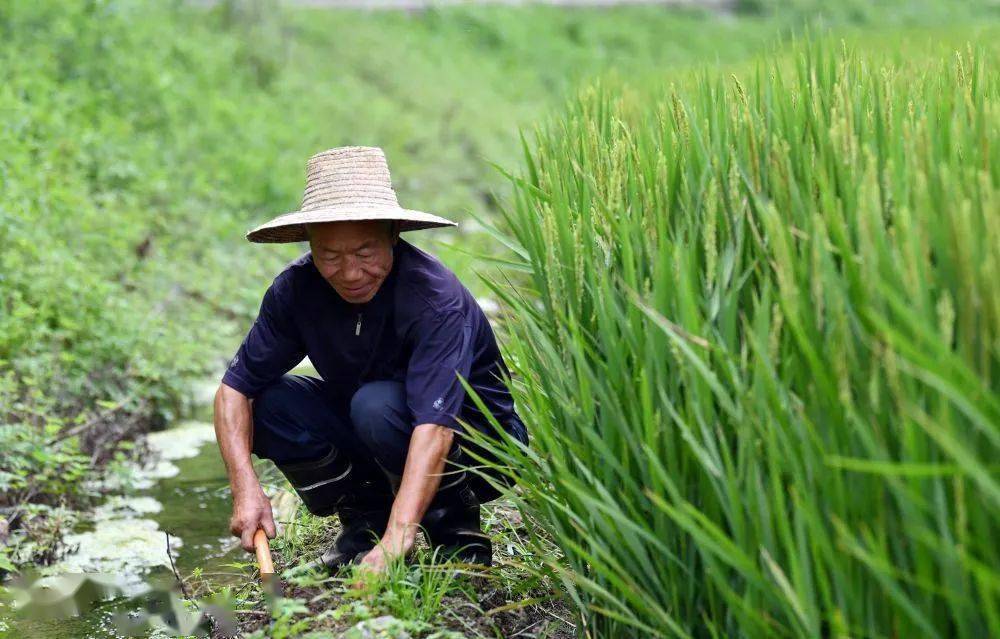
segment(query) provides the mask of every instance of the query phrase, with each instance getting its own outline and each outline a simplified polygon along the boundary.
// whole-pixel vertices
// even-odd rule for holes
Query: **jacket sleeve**
[[[255,397],[267,386],[275,381],[299,363],[305,356],[305,349],[292,317],[290,282],[279,275],[264,294],[258,315],[224,374],[222,382],[249,397]]]
[[[460,375],[467,381],[473,360],[472,326],[461,312],[453,311],[440,314],[429,312],[420,317],[413,328],[413,348],[406,372],[406,399],[413,421],[413,426],[430,423],[446,426],[460,431],[464,430],[456,418],[460,416],[463,403],[466,393],[457,376]]]

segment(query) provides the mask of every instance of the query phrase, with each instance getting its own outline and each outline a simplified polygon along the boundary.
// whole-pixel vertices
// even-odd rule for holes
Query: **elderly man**
[[[233,497],[231,529],[249,551],[257,528],[275,536],[271,509],[251,465],[251,453],[274,462],[314,515],[339,515],[342,530],[318,562],[331,569],[357,560],[378,571],[390,557],[410,552],[420,525],[432,546],[459,560],[490,565],[493,546],[480,529],[480,505],[499,495],[490,482],[461,468],[472,461],[467,452],[486,453],[462,435],[470,427],[495,437],[499,435],[465,392],[458,376],[466,379],[507,434],[526,444],[527,435],[504,381],[509,375],[487,318],[469,291],[437,259],[398,237],[400,232],[456,224],[443,218],[398,206],[383,153],[378,147],[341,147],[320,153],[309,159],[307,184],[301,210],[278,217],[247,234],[255,242],[308,241],[311,250],[287,266],[267,288],[256,320],[225,373],[214,404],[217,439],[228,471]],[[288,374],[307,354],[321,378]]]

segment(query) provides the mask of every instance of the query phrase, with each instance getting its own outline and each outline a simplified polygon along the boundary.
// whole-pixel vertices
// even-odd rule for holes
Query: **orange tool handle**
[[[267,536],[263,529],[258,529],[255,533],[253,539],[257,561],[261,575],[274,575],[274,566]]]

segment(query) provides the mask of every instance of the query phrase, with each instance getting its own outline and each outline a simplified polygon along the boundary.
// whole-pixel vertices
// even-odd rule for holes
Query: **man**
[[[341,532],[317,562],[332,569],[357,560],[375,571],[383,571],[387,560],[412,550],[418,526],[424,526],[430,544],[463,561],[491,565],[492,545],[480,528],[480,505],[499,495],[489,481],[460,468],[472,461],[466,451],[486,454],[461,435],[469,427],[499,436],[465,392],[458,376],[468,381],[506,433],[527,444],[527,435],[504,381],[509,374],[488,321],[472,295],[441,262],[398,237],[400,231],[456,225],[447,219],[399,207],[382,150],[376,147],[338,147],[311,157],[302,209],[276,218],[246,234],[252,242],[310,241],[310,251],[287,266],[265,292],[259,314],[224,375],[215,400],[215,428],[234,496],[231,530],[249,552],[253,535],[260,527],[273,539],[275,528],[270,507],[251,465],[250,452],[276,463],[312,514],[340,516]],[[322,379],[288,374],[307,354]]]

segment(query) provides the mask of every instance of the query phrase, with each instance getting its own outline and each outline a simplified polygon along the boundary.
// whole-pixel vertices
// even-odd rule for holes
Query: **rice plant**
[[[492,449],[518,480],[520,502],[565,552],[566,563],[551,561],[580,612],[581,634],[593,637],[1000,637],[1000,196],[1000,82],[997,49],[970,47],[943,60],[922,54],[881,59],[829,45],[810,44],[788,66],[768,62],[743,79],[706,73],[651,106],[633,95],[597,85],[574,102],[564,118],[537,132],[496,235],[512,248],[515,286],[495,280],[493,288],[506,304],[516,398],[533,438],[528,450],[507,439]]]

